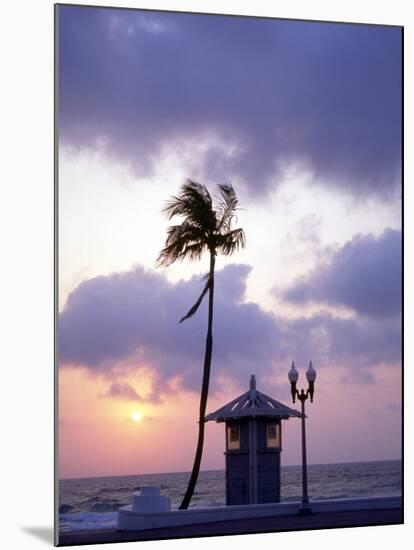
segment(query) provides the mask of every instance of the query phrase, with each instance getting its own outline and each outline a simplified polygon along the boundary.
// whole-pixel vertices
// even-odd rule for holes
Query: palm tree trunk
[[[203,374],[199,411],[199,426],[197,446],[191,475],[187,489],[179,509],[187,509],[189,505],[194,492],[200,469],[202,455],[204,442],[205,422],[206,409],[208,396],[210,375],[213,344],[213,336],[212,332],[213,320],[214,281],[215,255],[215,251],[210,250],[210,270],[209,274],[210,280],[208,313],[208,327],[205,348],[205,352]]]

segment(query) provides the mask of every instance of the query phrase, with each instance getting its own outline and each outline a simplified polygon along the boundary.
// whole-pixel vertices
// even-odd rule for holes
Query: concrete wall
[[[118,513],[118,530],[142,530],[185,525],[258,517],[283,516],[298,514],[300,502],[246,505],[199,509],[182,510],[160,513],[144,513],[132,511],[132,506],[122,507]],[[319,501],[311,501],[311,507],[314,512],[329,512],[386,509],[399,509],[403,506],[401,497],[380,497],[377,498],[343,499]]]

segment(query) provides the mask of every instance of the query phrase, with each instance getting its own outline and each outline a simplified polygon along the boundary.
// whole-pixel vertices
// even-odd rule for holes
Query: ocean
[[[177,509],[187,485],[189,473],[168,473],[162,474],[135,475],[73,479],[63,479],[59,481],[59,529],[61,533],[115,528],[118,507],[132,503],[132,493],[145,485],[155,485],[160,486],[162,494],[171,498],[172,509]],[[308,482],[309,496],[311,500],[339,498],[387,496],[402,495],[402,464],[400,460],[388,461],[314,465],[308,465]],[[190,508],[221,506],[225,504],[225,470],[201,471]],[[282,466],[281,477],[281,501],[300,501],[302,488],[301,466]]]

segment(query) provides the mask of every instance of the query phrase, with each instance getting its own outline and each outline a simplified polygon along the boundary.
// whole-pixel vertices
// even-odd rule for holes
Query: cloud
[[[80,284],[70,295],[59,322],[60,344],[60,359],[62,364],[68,363],[115,376],[118,363],[128,360],[131,369],[149,365],[162,375],[162,379],[167,381],[178,375],[182,377],[184,385],[197,390],[200,382],[200,363],[204,352],[205,328],[207,315],[205,302],[194,318],[182,324],[177,322],[194,302],[202,289],[203,280],[196,276],[187,282],[182,281],[173,286],[163,275],[138,267],[132,271],[91,279]],[[253,353],[248,338],[254,338],[257,346],[270,339],[273,329],[272,319],[261,312],[256,304],[241,304],[250,267],[243,265],[231,265],[218,272],[216,284],[215,359],[225,368],[236,360],[250,368],[253,360],[267,355],[266,349]],[[167,387],[160,384],[158,391],[168,391]]]
[[[118,384],[120,367],[135,373],[144,368],[152,372],[154,382],[151,400],[173,391],[173,380],[178,380],[181,388],[198,392],[200,387],[207,314],[205,303],[193,318],[182,324],[177,322],[194,302],[202,287],[203,282],[200,276],[173,285],[163,275],[138,267],[134,270],[84,281],[71,293],[59,320],[59,354],[61,367],[85,368],[92,372],[102,374],[114,382],[110,394],[132,398],[131,389]],[[401,329],[398,318],[384,319],[366,318],[345,320],[321,313],[310,318],[284,319],[263,310],[256,304],[244,302],[247,277],[251,270],[251,266],[232,264],[217,272],[215,298],[214,345],[212,375],[212,393],[219,389],[219,381],[229,377],[244,388],[251,373],[265,377],[283,372],[294,358],[300,364],[306,364],[310,358],[319,366],[349,366],[350,370],[369,369],[379,363],[391,364],[400,361],[401,347]]]
[[[126,383],[119,383],[114,382],[110,386],[107,391],[104,395],[104,397],[112,397],[128,401],[141,401],[142,399],[141,397],[132,386]]]
[[[121,382],[113,382],[109,387],[106,392],[102,397],[114,398],[126,401],[148,402],[153,403],[159,403],[161,399],[160,393],[154,393],[152,392],[148,393],[144,396],[140,395],[130,384]],[[171,389],[169,389],[169,393],[171,393]]]
[[[191,169],[191,176],[216,181],[243,180],[252,194],[263,194],[282,177],[286,166],[300,166],[313,175],[315,181],[340,187],[357,195],[388,195],[399,187],[401,155],[401,29],[394,27],[256,19],[59,6],[59,117],[60,141],[75,147],[103,147],[108,156],[114,155],[142,175],[152,174],[164,151],[174,152],[180,159],[191,157],[184,169]],[[204,143],[203,153],[193,153],[200,143]]]
[[[309,302],[314,302],[347,307],[359,314],[375,318],[400,315],[401,310],[402,286],[402,238],[401,231],[397,230],[387,229],[378,238],[371,235],[360,235],[356,236],[333,254],[329,262],[318,267],[311,273],[295,282],[282,295],[284,299],[299,304]]]

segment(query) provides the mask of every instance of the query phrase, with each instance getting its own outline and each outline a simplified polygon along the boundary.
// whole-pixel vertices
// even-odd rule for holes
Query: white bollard
[[[160,494],[160,488],[156,486],[143,486],[139,492],[133,494],[132,510],[135,512],[147,513],[160,512],[169,512],[171,509],[171,503],[169,498]]]

